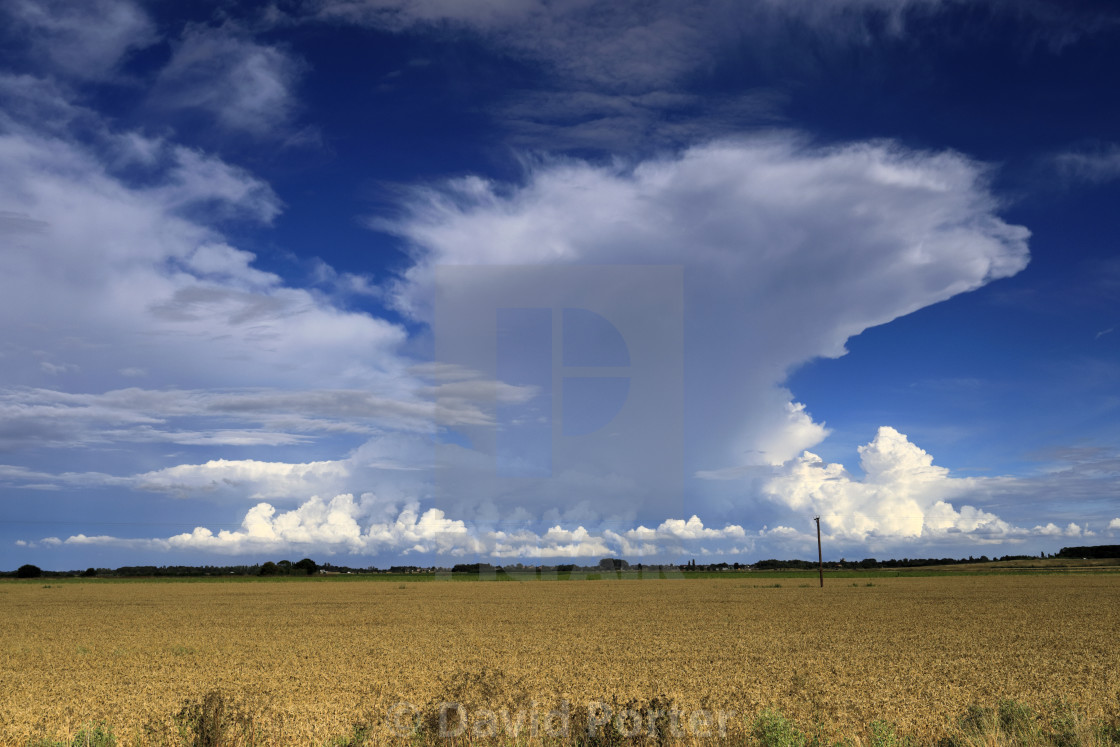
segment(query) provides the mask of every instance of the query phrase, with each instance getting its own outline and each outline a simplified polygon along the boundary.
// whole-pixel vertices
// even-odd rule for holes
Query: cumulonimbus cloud
[[[690,395],[685,424],[686,466],[700,478],[731,479],[756,466],[782,464],[823,439],[829,431],[782,386],[788,371],[814,358],[844,355],[846,340],[866,329],[1020,271],[1028,263],[1027,229],[1005,223],[996,214],[1000,202],[987,189],[986,168],[957,153],[913,151],[887,141],[820,147],[788,131],[710,142],[670,155],[629,164],[597,165],[569,158],[528,162],[522,182],[512,186],[469,176],[405,191],[397,219],[371,218],[371,226],[400,236],[410,247],[414,261],[391,290],[399,310],[430,323],[435,271],[440,265],[637,266],[668,264],[684,267],[684,324],[689,362],[685,385]],[[496,293],[492,281],[477,292]]]

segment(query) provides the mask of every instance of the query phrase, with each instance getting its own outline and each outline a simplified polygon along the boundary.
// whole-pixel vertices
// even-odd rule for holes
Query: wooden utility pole
[[[818,555],[819,569],[820,587],[823,588],[823,556],[821,546],[820,523],[820,517],[816,516],[814,519],[816,523],[818,546]]]

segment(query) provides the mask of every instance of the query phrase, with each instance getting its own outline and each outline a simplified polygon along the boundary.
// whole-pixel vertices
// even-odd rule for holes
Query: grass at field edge
[[[860,734],[827,734],[820,725],[797,723],[769,708],[720,730],[711,722],[699,726],[678,721],[670,703],[656,698],[648,702],[614,703],[615,712],[580,707],[551,725],[526,726],[525,732],[509,734],[497,729],[479,729],[480,721],[471,722],[464,708],[461,722],[457,704],[430,704],[387,740],[378,724],[354,724],[350,734],[322,741],[321,747],[365,747],[388,744],[424,747],[472,745],[539,745],[553,747],[620,747],[656,745],[720,745],[750,747],[1054,747],[1120,747],[1120,709],[1093,720],[1064,703],[1048,718],[1013,700],[1003,700],[991,706],[972,705],[941,734],[907,735],[886,720],[871,721]],[[149,726],[144,735],[127,742],[117,738],[110,724],[87,724],[67,738],[30,739],[25,747],[244,747],[271,744],[255,730],[253,719],[232,699],[215,690],[198,701],[188,702],[164,724]]]

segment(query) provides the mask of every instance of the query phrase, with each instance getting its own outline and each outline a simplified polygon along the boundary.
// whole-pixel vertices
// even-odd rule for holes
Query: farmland
[[[597,703],[671,703],[684,717],[704,713],[698,724],[721,713],[730,734],[768,707],[837,739],[857,735],[876,719],[892,721],[901,732],[934,740],[970,705],[1012,698],[1045,714],[1064,701],[1093,718],[1115,710],[1120,698],[1120,576],[1113,574],[831,579],[823,590],[811,579],[753,578],[484,583],[304,580],[210,583],[4,582],[0,587],[5,632],[0,642],[0,744],[21,744],[44,738],[66,739],[91,722],[109,723],[124,744],[172,729],[170,717],[215,691],[235,702],[261,744],[319,744],[365,725],[383,743],[400,719],[445,701],[461,703],[472,727],[480,714],[540,710]]]

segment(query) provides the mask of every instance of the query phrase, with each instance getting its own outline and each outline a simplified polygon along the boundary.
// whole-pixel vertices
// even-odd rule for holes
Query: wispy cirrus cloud
[[[316,20],[373,27],[399,32],[466,32],[504,51],[548,64],[557,78],[606,93],[628,93],[670,90],[688,76],[716,65],[722,55],[745,40],[761,54],[774,54],[773,45],[764,43],[769,35],[787,36],[792,24],[812,28],[824,40],[865,44],[880,36],[904,34],[908,24],[961,4],[955,0],[845,0],[823,3],[795,0],[765,0],[748,4],[718,0],[619,2],[607,6],[579,1],[553,2],[526,0],[473,3],[437,2],[414,3],[403,0],[319,0],[305,6]],[[978,3],[996,13],[1007,9],[1001,0]]]
[[[730,132],[782,122],[785,91],[773,73],[791,68],[814,68],[851,49],[903,44],[943,22],[953,37],[986,34],[989,27],[1015,25],[1024,49],[1040,46],[1054,52],[1120,23],[1120,14],[1106,8],[1081,8],[1040,0],[842,0],[828,2],[805,0],[762,0],[755,2],[712,0],[595,3],[528,0],[466,3],[389,0],[315,0],[285,20],[362,26],[395,33],[465,37],[501,54],[524,61],[545,74],[535,90],[512,89],[491,111],[516,143],[543,150],[592,150],[614,154],[684,146]],[[698,82],[718,84],[725,77],[772,81],[733,95],[692,95]],[[751,69],[769,71],[769,75],[751,76]]]
[[[305,63],[284,47],[260,42],[235,23],[226,21],[222,26],[188,25],[173,46],[173,54],[154,83],[153,102],[159,107],[203,114],[226,131],[295,142],[317,137],[312,129],[298,130],[295,125],[300,106],[295,90],[305,70]]]
[[[304,443],[320,435],[345,433],[369,435],[384,429],[411,432],[430,432],[439,427],[494,425],[493,405],[523,403],[532,397],[535,390],[482,379],[476,374],[456,369],[454,377],[431,385],[420,378],[400,382],[399,395],[380,395],[367,390],[213,389],[203,390],[126,388],[96,394],[74,393],[42,388],[0,389],[0,442],[8,448],[53,446],[58,447],[120,442],[159,442],[192,445],[290,445]]]
[[[123,58],[131,51],[151,45],[159,39],[155,24],[141,5],[130,0],[92,0],[80,3],[71,3],[64,0],[12,0],[0,8],[0,16],[8,19],[8,43],[27,46],[31,57],[63,76],[86,80],[95,80],[116,77]]]
[[[1120,146],[1114,143],[1066,150],[1049,157],[1049,164],[1064,181],[1075,183],[1103,184],[1120,178]]]

